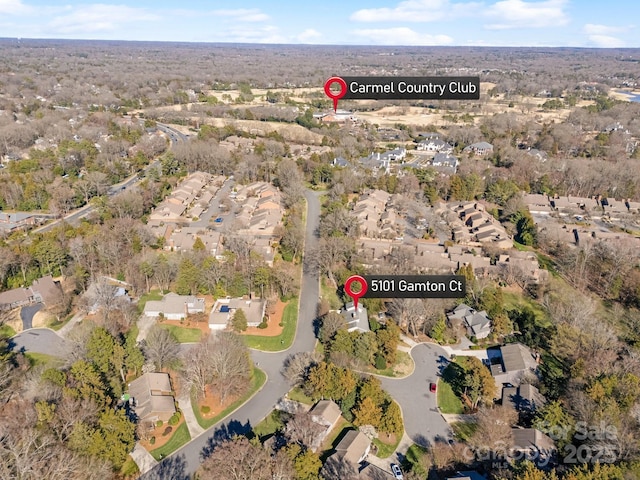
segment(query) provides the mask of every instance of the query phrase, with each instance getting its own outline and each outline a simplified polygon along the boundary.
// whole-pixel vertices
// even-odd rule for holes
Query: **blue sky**
[[[210,1],[172,2],[164,0],[110,1],[95,3],[49,0],[0,0],[0,37],[140,40],[207,42],[290,43],[379,45],[459,45],[506,46],[640,47],[640,5],[637,0],[611,2],[587,0],[342,0]]]

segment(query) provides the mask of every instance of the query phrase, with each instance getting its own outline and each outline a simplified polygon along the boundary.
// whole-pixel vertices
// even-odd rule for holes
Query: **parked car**
[[[218,217],[214,220],[214,224],[215,223],[219,224],[223,222],[223,218],[222,217]]]
[[[400,468],[397,464],[393,464],[393,462],[390,466],[395,479],[399,480],[403,480],[403,476],[402,472]]]
[[[431,382],[430,385],[430,392],[432,393],[436,393],[437,389],[437,384],[433,382]]]

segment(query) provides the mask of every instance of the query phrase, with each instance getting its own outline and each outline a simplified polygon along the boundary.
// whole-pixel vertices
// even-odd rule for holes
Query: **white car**
[[[399,466],[396,464],[391,464],[390,467],[395,479],[399,480],[403,480],[403,475],[401,471]]]

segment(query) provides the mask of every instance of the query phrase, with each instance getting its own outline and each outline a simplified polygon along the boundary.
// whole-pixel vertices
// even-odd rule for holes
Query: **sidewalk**
[[[476,415],[470,414],[441,414],[445,421],[449,424],[460,422],[476,422]]]
[[[191,401],[190,395],[182,393],[175,399],[177,400],[183,415],[189,431],[192,440],[199,435],[204,432],[204,429],[200,426],[194,413]]]
[[[143,474],[155,467],[158,463],[148,451],[141,446],[139,442],[137,442],[132,453],[130,455],[133,459],[137,465],[139,469],[141,474]]]
[[[65,325],[56,332],[61,338],[65,339],[68,335],[71,330],[79,323],[83,320],[85,313],[81,311],[73,316]]]

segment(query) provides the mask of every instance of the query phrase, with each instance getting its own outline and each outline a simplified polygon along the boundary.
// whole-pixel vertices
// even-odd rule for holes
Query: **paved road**
[[[41,353],[59,357],[63,356],[65,349],[65,343],[63,339],[56,334],[53,330],[42,328],[38,328],[22,332],[11,338],[11,341],[14,343],[13,350],[18,351]]]
[[[410,351],[415,363],[415,371],[409,376],[402,379],[381,378],[383,386],[401,406],[407,435],[417,444],[427,446],[433,443],[435,439],[446,440],[452,438],[452,434],[446,422],[438,411],[436,394],[430,393],[428,383],[437,381],[441,371],[445,368],[449,361],[449,355],[443,348],[432,344],[418,344]]]
[[[298,325],[294,342],[289,350],[276,353],[252,351],[252,358],[267,375],[268,379],[261,391],[224,421],[218,423],[161,462],[153,469],[140,477],[145,480],[186,479],[199,468],[203,455],[210,451],[216,443],[232,434],[248,433],[254,426],[270,413],[276,403],[290,390],[290,386],[280,373],[283,361],[291,353],[313,350],[315,344],[314,323],[319,295],[319,276],[309,263],[304,262],[299,307]],[[307,191],[305,195],[307,200],[307,223],[305,237],[305,250],[315,248],[318,243],[317,232],[320,215],[320,205],[318,192]]]

